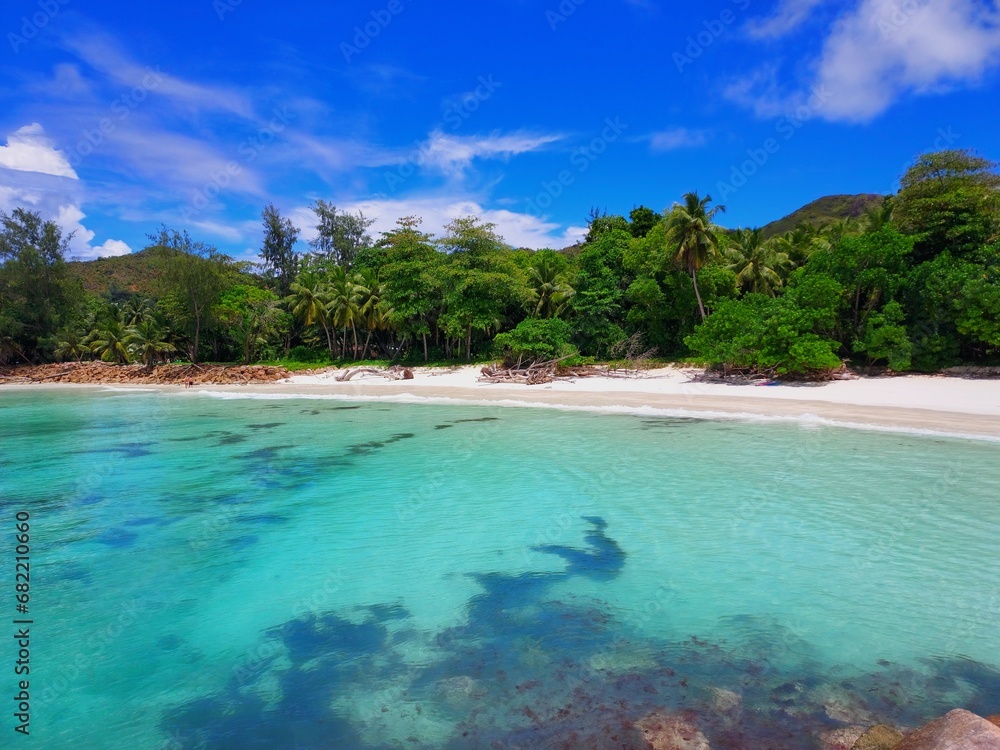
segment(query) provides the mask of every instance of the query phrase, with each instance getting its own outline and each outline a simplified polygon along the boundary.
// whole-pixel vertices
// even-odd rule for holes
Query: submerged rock
[[[685,716],[660,711],[656,711],[647,715],[637,723],[636,727],[653,750],[711,750],[708,740],[691,720]]]
[[[881,718],[868,710],[861,699],[856,695],[839,686],[824,686],[815,692],[811,697],[813,701],[821,705],[829,718],[840,723],[850,725],[860,725],[866,727],[877,724]]]
[[[857,742],[865,732],[865,727],[857,725],[826,731],[820,735],[821,746],[823,750],[853,750]]]
[[[995,714],[987,717],[986,716],[986,720],[995,725],[1000,727],[1000,714]]]
[[[719,688],[712,688],[711,693],[711,709],[716,712],[726,714],[737,713],[741,711],[743,702],[742,696],[735,692],[727,689]]]
[[[441,679],[437,684],[437,694],[449,704],[463,704],[480,698],[486,694],[486,690],[472,677],[463,675]]]
[[[722,725],[730,726],[739,722],[743,715],[743,696],[731,690],[720,688],[712,688],[710,691],[709,710],[719,718]]]
[[[905,736],[895,727],[883,724],[870,727],[857,741],[851,750],[895,750]]]
[[[956,708],[944,716],[923,726],[898,745],[896,750],[1000,750],[1000,727],[973,713]]]

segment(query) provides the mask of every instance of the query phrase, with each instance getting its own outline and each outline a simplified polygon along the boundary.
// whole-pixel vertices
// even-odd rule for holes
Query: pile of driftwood
[[[524,365],[520,363],[511,367],[501,364],[490,365],[482,368],[479,381],[491,383],[513,383],[527,385],[538,385],[553,382],[556,378],[557,366],[555,362],[543,362]]]
[[[413,370],[397,365],[385,369],[372,367],[361,367],[348,370],[334,378],[337,382],[345,382],[349,381],[357,375],[362,374],[378,375],[386,378],[390,380],[410,380],[414,378]]]
[[[780,374],[776,367],[747,367],[727,365],[715,365],[699,373],[694,374],[691,379],[696,382],[713,382],[737,385],[748,385],[773,384],[779,382],[825,382],[833,380],[845,380],[856,379],[857,375],[849,370],[843,365],[837,370],[816,370],[811,372],[795,374]]]
[[[478,381],[497,384],[510,383],[528,385],[539,385],[553,382],[559,379],[569,379],[612,374],[608,368],[594,365],[572,366],[567,367],[561,364],[564,358],[540,362],[533,362],[526,363],[519,361],[515,364],[507,363],[495,364],[483,367]]]

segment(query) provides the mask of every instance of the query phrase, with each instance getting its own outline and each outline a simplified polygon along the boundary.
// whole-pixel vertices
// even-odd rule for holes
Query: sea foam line
[[[667,418],[682,418],[753,423],[775,423],[794,424],[806,429],[828,427],[869,431],[1000,443],[1000,437],[987,435],[893,425],[885,425],[837,420],[810,413],[795,415],[771,415],[748,412],[736,412],[645,406],[607,405],[578,405],[504,399],[497,400],[438,396],[422,396],[411,393],[383,395],[267,393],[251,393],[231,391],[196,391],[193,395],[229,400],[324,400],[363,403],[391,403],[466,406],[500,406],[510,408],[527,408],[550,409],[561,411],[627,415]]]

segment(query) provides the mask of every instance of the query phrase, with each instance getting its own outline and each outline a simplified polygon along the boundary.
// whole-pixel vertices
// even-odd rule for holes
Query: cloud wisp
[[[794,66],[801,80],[783,84],[778,64],[768,64],[730,83],[724,90],[726,97],[753,110],[759,117],[771,117],[791,111],[816,90],[830,92],[830,103],[821,114],[828,121],[865,122],[872,120],[906,97],[929,95],[962,87],[975,86],[988,72],[1000,66],[1000,12],[976,0],[861,0],[834,20],[818,50],[808,54]],[[774,15],[747,25],[747,34],[756,39],[778,40],[802,25],[821,4],[823,0],[785,0]]]

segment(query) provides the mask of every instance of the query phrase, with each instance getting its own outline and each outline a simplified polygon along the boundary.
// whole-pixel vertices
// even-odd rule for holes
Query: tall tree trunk
[[[372,330],[369,328],[368,332],[361,358],[363,360],[365,360],[367,356],[369,344],[372,336]]]
[[[332,358],[334,354],[334,347],[333,342],[331,336],[329,327],[326,322],[325,319],[321,319],[326,336],[328,344],[328,351]]]
[[[352,329],[353,340],[354,344],[353,353],[355,359],[357,359],[358,340],[356,327],[352,321],[351,327]]]
[[[472,327],[470,323],[467,327],[466,346],[466,355],[467,361],[471,361],[471,339]]]
[[[422,334],[424,355],[425,363],[429,362],[428,345],[427,336],[426,332]]]
[[[692,268],[691,275],[695,292],[702,321],[704,322],[706,315],[697,282],[696,273]]]

